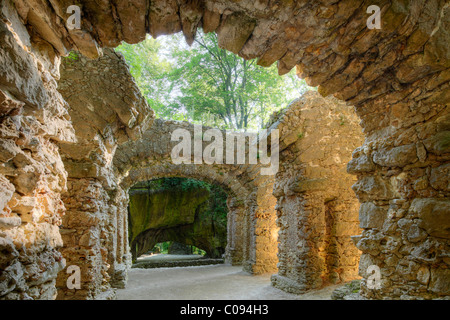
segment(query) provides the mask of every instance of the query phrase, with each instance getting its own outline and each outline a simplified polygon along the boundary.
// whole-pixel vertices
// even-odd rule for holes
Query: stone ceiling
[[[65,55],[71,50],[76,50],[93,59],[101,55],[102,47],[117,47],[121,42],[136,43],[143,40],[148,33],[154,37],[182,31],[188,43],[192,43],[198,27],[202,27],[205,32],[217,32],[220,46],[247,59],[257,58],[260,65],[267,66],[277,62],[280,75],[287,73],[296,65],[298,74],[312,86],[319,86],[319,92],[325,96],[331,94],[356,106],[369,103],[384,104],[407,97],[417,101],[423,99],[431,103],[444,103],[449,100],[450,63],[448,46],[450,38],[450,3],[440,0],[406,0],[398,1],[376,0],[367,1],[345,0],[298,1],[288,0],[265,0],[247,1],[231,0],[205,1],[197,0],[104,0],[100,1],[84,0],[15,0],[16,7],[22,19],[32,33],[49,42],[59,54]],[[67,7],[75,4],[81,8],[81,29],[69,30],[64,23],[72,13],[66,13]],[[378,5],[381,10],[381,29],[369,29],[365,23],[370,16],[366,9],[371,5]]]

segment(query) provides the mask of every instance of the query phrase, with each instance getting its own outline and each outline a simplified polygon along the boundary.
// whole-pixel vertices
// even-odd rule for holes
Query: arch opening
[[[227,221],[228,209],[226,203],[228,195],[221,187],[213,185],[197,180],[185,178],[164,178],[138,183],[129,189],[128,219],[129,239],[133,260],[135,263],[137,258],[153,249],[158,243],[171,242],[172,246],[164,247],[164,251],[176,251],[173,244],[180,244],[180,251],[184,251],[181,245],[197,247],[203,251],[205,257],[219,259],[223,257],[227,243]],[[193,250],[189,248],[189,253]]]

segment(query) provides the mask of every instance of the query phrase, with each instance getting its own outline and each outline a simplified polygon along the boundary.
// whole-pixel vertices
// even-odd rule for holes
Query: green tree
[[[219,47],[216,33],[205,34],[199,31],[192,47],[187,47],[181,34],[155,39],[149,38],[136,45],[123,44],[116,49],[123,53],[131,71],[149,104],[160,118],[191,121],[215,127],[233,129],[262,128],[272,112],[284,107],[308,88],[304,81],[297,78],[294,71],[280,78],[275,65],[265,68],[258,66],[255,60],[245,60]]]
[[[178,104],[180,109],[185,111],[190,119],[209,125],[232,129],[244,129],[262,127],[270,114],[276,109],[284,106],[307,87],[300,79],[293,81],[295,74],[291,73],[283,77],[278,76],[276,65],[266,68],[261,67],[256,64],[256,59],[247,61],[226,50],[219,48],[216,33],[205,34],[199,32],[192,48],[178,47],[173,47],[171,51],[176,64],[168,76],[171,85],[170,90],[182,93],[173,100],[172,104]]]
[[[145,40],[137,44],[131,45],[123,42],[116,50],[124,55],[124,57],[130,67],[130,71],[134,78],[143,95],[155,113],[161,117],[166,117],[171,118],[172,114],[167,107],[167,96],[169,93],[167,89],[167,75],[171,69],[171,63],[164,58],[164,54],[159,41],[148,36]]]

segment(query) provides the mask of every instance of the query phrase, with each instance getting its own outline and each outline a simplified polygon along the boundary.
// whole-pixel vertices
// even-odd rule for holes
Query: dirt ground
[[[338,285],[328,287],[301,295],[290,294],[270,286],[270,274],[254,276],[242,271],[242,266],[217,265],[148,269],[142,269],[134,268],[129,271],[129,279],[126,289],[117,289],[117,299],[122,300],[236,300],[320,300],[329,300],[332,292]]]

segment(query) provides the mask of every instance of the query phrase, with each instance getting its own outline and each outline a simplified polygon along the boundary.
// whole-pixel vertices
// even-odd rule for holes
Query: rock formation
[[[359,226],[363,231],[352,239],[362,253],[359,265],[362,295],[367,298],[428,299],[448,296],[450,288],[449,238],[450,76],[449,42],[450,6],[443,0],[375,1],[381,12],[381,29],[369,29],[367,8],[373,2],[344,0],[330,1],[220,1],[155,0],[77,1],[81,13],[80,30],[66,27],[70,1],[0,0],[0,299],[66,299],[109,298],[115,296],[112,287],[124,286],[130,260],[127,238],[127,189],[139,180],[178,175],[212,180],[230,189],[227,257],[253,273],[278,272],[273,284],[288,290],[301,291],[316,287],[322,282],[343,280],[354,271],[355,253],[348,243],[348,230],[357,231],[355,226],[339,227],[356,222],[352,213],[346,214],[352,203],[346,190],[336,198],[330,190],[322,190],[324,182],[340,188],[328,171],[334,164],[342,175],[347,161],[339,149],[325,160],[321,153],[347,138],[346,117],[341,127],[337,116],[327,118],[323,109],[309,121],[310,131],[301,127],[301,116],[288,139],[282,132],[280,140],[285,140],[281,169],[276,177],[260,176],[258,166],[175,166],[168,161],[167,131],[183,124],[153,120],[153,115],[127,71],[123,59],[107,47],[117,47],[122,40],[137,44],[148,33],[154,36],[182,31],[190,44],[199,26],[207,32],[217,32],[220,46],[247,59],[257,58],[260,65],[267,66],[276,62],[281,75],[293,68],[323,96],[331,95],[354,106],[365,138],[364,143],[355,149],[346,169],[358,179],[352,187],[360,203]],[[316,119],[336,129],[336,140],[318,139],[324,147],[308,150],[306,138],[323,129],[315,124]],[[68,274],[63,266],[81,263],[81,289],[67,289]],[[376,289],[370,286],[372,265],[380,270],[380,285]],[[82,54],[62,66],[60,79],[60,61],[72,49]],[[297,175],[286,187],[284,180],[297,168],[306,176]],[[321,164],[327,177],[320,177]],[[277,227],[280,231],[277,257]],[[347,144],[355,147],[351,135]],[[321,98],[329,106],[329,98]]]
[[[205,188],[196,188],[185,190],[148,190],[131,188],[129,202],[129,240],[133,261],[139,256],[149,251],[159,242],[171,241],[186,245],[193,245],[205,251],[207,256],[213,258],[220,258],[225,251],[227,235],[226,225],[218,221],[214,221],[209,203],[212,194]]]

